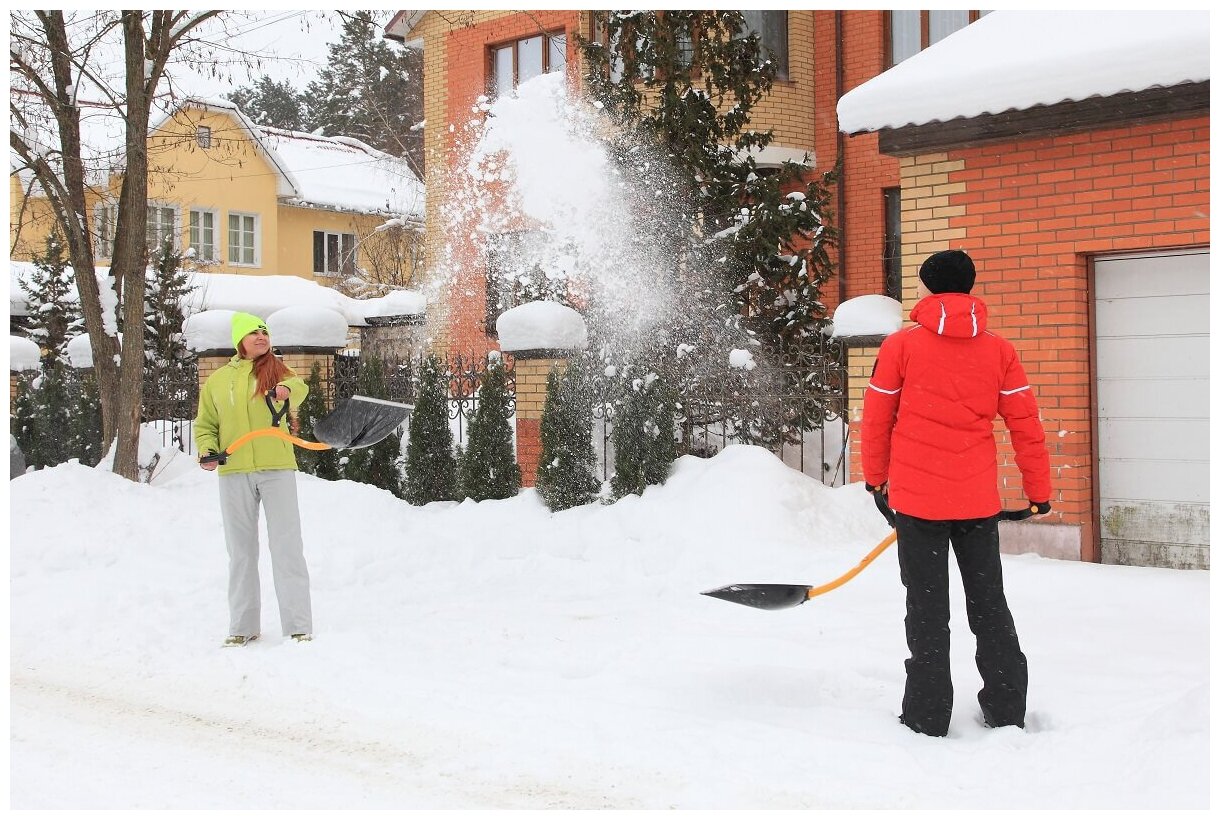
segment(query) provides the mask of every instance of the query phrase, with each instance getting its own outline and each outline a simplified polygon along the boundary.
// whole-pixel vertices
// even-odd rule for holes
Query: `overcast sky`
[[[277,82],[288,81],[300,90],[317,77],[318,71],[327,63],[328,45],[338,39],[342,23],[336,12],[315,10],[279,11],[233,11],[225,24],[237,35],[224,40],[235,48],[229,56],[235,61],[226,67],[224,54],[217,54],[217,71],[186,71],[180,66],[173,71],[183,90],[195,96],[219,97],[235,88],[251,84],[265,74]],[[256,63],[248,67],[235,60],[239,51],[260,55]]]

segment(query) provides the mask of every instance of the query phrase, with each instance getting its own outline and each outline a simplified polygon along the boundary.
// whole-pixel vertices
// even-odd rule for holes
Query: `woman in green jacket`
[[[274,583],[283,634],[299,641],[312,639],[312,620],[308,570],[304,557],[295,475],[297,467],[292,444],[278,437],[256,437],[232,453],[218,469],[216,462],[200,462],[204,470],[219,470],[221,507],[229,560],[228,596],[231,626],[224,646],[241,646],[257,638],[260,632],[260,602],[258,520],[260,502],[265,509]],[[265,397],[273,389],[276,402],[288,401],[292,411],[301,406],[309,387],[272,352],[268,329],[262,319],[247,313],[236,313],[232,320],[232,339],[237,355],[208,378],[201,391],[193,432],[198,453],[218,454],[246,432],[272,427],[272,416]]]

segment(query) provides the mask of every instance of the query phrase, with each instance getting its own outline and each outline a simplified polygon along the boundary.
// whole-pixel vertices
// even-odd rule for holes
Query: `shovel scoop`
[[[317,421],[314,426],[314,435],[321,442],[334,449],[351,449],[371,446],[381,441],[405,422],[411,409],[403,404],[359,395],[343,400],[331,413]]]
[[[274,407],[270,393],[266,399],[272,414],[272,426],[248,432],[239,437],[220,453],[211,453],[200,457],[199,462],[225,464],[228,456],[251,440],[261,437],[274,437],[283,439],[297,446],[310,450],[351,449],[373,446],[384,439],[405,422],[411,411],[407,405],[380,399],[357,395],[344,400],[330,413],[316,422],[314,432],[319,441],[313,442],[299,438],[280,428],[279,423],[288,412],[288,401],[278,410]]]

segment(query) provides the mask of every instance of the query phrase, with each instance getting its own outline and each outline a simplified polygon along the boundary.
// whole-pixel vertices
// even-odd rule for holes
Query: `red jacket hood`
[[[973,338],[983,333],[987,326],[987,306],[982,300],[969,294],[955,293],[931,294],[920,301],[911,312],[911,319],[936,334],[948,337],[961,338]]]

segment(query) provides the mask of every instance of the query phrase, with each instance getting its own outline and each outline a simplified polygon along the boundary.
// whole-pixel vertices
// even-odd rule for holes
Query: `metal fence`
[[[676,421],[679,453],[710,456],[732,443],[758,444],[769,448],[791,467],[833,486],[847,481],[846,348],[837,340],[819,337],[767,358],[773,365],[762,377],[745,370],[732,371],[724,377],[682,384]],[[163,443],[193,453],[192,423],[198,400],[198,380],[193,365],[174,376],[150,380],[145,386],[142,422],[153,423]],[[449,415],[455,443],[465,445],[468,425],[477,410],[479,389],[488,367],[485,356],[453,355],[440,360],[449,382]],[[616,383],[611,378],[594,377],[594,440],[601,480],[608,480],[614,470],[613,432]],[[322,380],[328,385],[327,408],[359,392],[361,358],[338,354],[324,361]],[[413,407],[418,391],[423,356],[383,361],[387,398]],[[512,355],[503,355],[510,397],[509,414],[514,415],[515,371]]]

